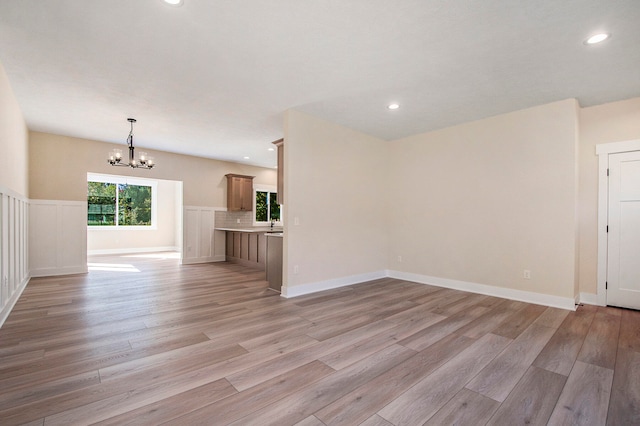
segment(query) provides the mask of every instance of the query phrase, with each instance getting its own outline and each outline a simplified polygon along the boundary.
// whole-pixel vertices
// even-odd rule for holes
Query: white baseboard
[[[596,294],[586,293],[582,293],[582,291],[579,295],[579,302],[583,304],[594,305],[599,306],[603,306],[605,305],[601,305],[598,301],[598,297]]]
[[[386,271],[382,270],[369,273],[361,274],[329,280],[290,287],[282,287],[281,292],[281,296],[288,298],[309,294],[331,289],[347,286],[386,277]]]
[[[61,268],[50,268],[32,269],[30,273],[32,277],[43,277],[54,276],[67,275],[88,273],[88,268],[86,264],[82,266],[65,267]]]
[[[87,255],[102,255],[123,254],[146,253],[166,252],[173,251],[179,251],[179,247],[175,246],[167,246],[165,247],[157,247],[135,248],[108,249],[92,250],[87,250]]]
[[[570,310],[575,310],[575,299],[532,292],[493,286],[449,279],[397,271],[387,270],[388,277],[425,284],[492,296],[513,300]]]
[[[206,263],[219,262],[223,262],[227,259],[225,255],[218,255],[216,256],[207,257],[193,258],[183,258],[180,263],[183,265],[195,264]]]
[[[0,311],[0,328],[1,328],[26,287],[30,279],[28,275],[13,293],[9,299],[7,303]]]
[[[282,297],[290,298],[351,285],[387,277],[424,284],[453,289],[530,303],[570,310],[576,310],[576,303],[574,299],[500,287],[436,277],[391,270],[385,270],[329,280],[290,287],[283,287],[281,293]]]

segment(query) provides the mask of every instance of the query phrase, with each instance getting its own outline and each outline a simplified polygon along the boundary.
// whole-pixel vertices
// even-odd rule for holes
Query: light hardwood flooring
[[[261,272],[228,263],[179,266],[176,260],[149,256],[91,257],[91,272],[86,275],[32,279],[0,332],[0,424],[67,425],[75,424],[282,425],[516,425],[521,424],[640,425],[640,311],[582,306],[574,312],[391,279],[385,279],[287,300],[269,290]]]

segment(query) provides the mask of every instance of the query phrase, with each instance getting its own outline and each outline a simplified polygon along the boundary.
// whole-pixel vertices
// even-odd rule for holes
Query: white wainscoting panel
[[[30,242],[29,246],[31,273],[32,277],[72,274],[87,272],[87,202],[51,200],[31,200],[30,213]]]
[[[224,209],[212,207],[185,206],[183,216],[183,246],[181,264],[187,264],[213,262],[225,260],[224,249],[224,232],[214,230],[215,211]],[[223,252],[219,254],[221,243]]]
[[[29,222],[28,218],[30,208],[28,200],[10,190],[0,187],[0,325],[1,327],[30,279],[29,270]]]

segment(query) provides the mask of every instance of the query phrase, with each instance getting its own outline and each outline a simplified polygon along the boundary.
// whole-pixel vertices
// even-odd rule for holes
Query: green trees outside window
[[[116,184],[97,182],[88,182],[88,226],[116,226]]]
[[[118,224],[121,226],[151,226],[151,187],[147,186],[131,185],[121,185],[118,185],[118,216],[119,220]]]
[[[152,216],[151,208],[152,202],[152,190],[151,186],[120,184],[88,181],[88,226],[151,226]]]
[[[281,219],[280,209],[280,205],[277,201],[277,193],[273,192],[269,193],[269,214],[270,220],[272,220],[278,223]]]
[[[280,206],[277,202],[277,193],[264,191],[255,191],[256,197],[255,221],[258,222],[271,222],[269,221],[279,222],[281,218],[280,211]]]

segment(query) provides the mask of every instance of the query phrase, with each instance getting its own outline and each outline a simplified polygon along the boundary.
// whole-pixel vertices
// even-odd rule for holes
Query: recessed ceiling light
[[[273,148],[268,148],[268,151],[275,151],[275,149]]]
[[[175,6],[179,6],[183,4],[183,0],[164,0],[164,2],[170,5]]]
[[[610,37],[610,34],[606,33],[600,33],[589,37],[589,38],[585,40],[584,44],[590,45],[595,44],[602,42]]]
[[[399,104],[395,103],[391,103],[393,104],[389,104],[387,108],[391,110],[394,110],[399,108],[400,107]]]

